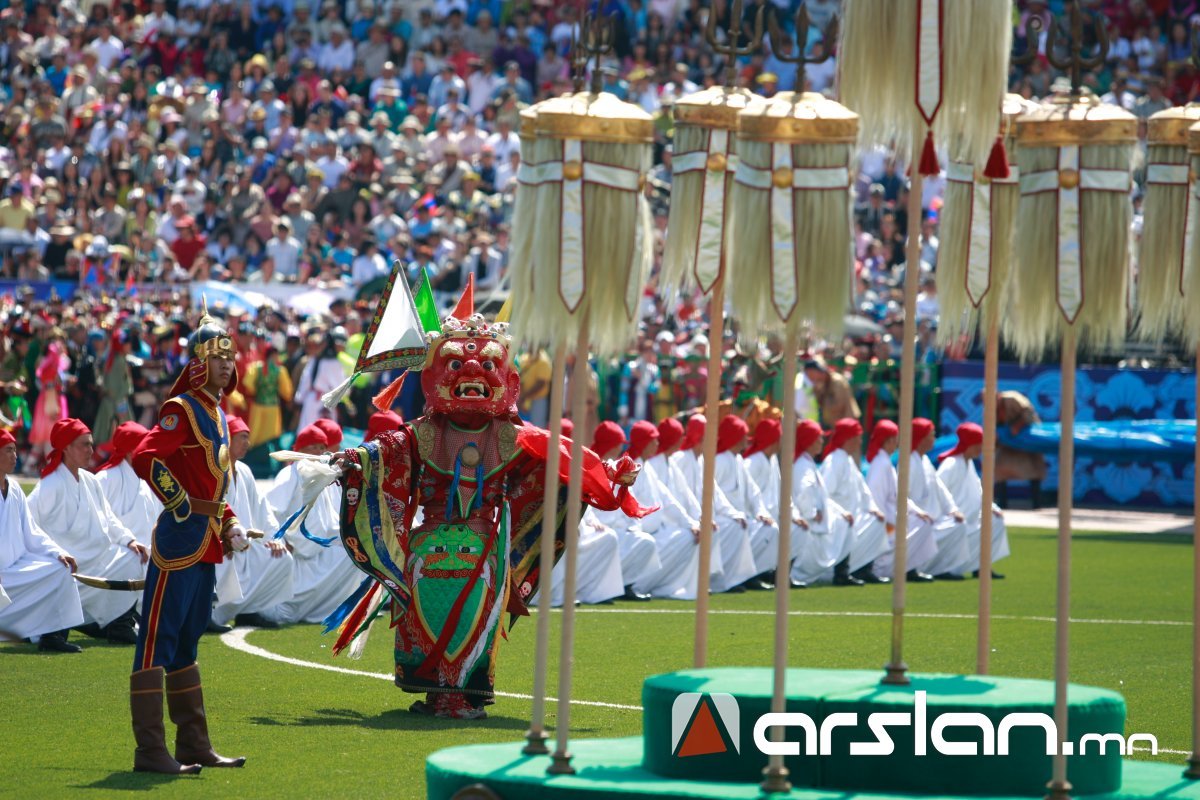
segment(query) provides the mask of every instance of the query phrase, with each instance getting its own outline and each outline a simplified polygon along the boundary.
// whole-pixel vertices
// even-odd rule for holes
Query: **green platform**
[[[1001,718],[1010,713],[1038,712],[1053,716],[1053,682],[988,676],[912,674],[909,687],[881,686],[879,671],[790,669],[786,675],[787,711],[807,714],[818,727],[832,713],[857,713],[859,725],[834,729],[829,754],[786,758],[793,786],[834,790],[1003,795],[1042,797],[1051,769],[1051,757],[1046,755],[1046,734],[1041,728],[1017,727],[1009,737],[1009,755],[983,758],[939,753],[928,741],[925,756],[914,756],[914,726],[888,728],[896,750],[889,756],[851,756],[850,742],[875,742],[865,719],[873,712],[913,713],[915,692],[926,691],[927,731],[939,713],[981,713],[997,729]],[[773,680],[770,668],[684,670],[648,678],[643,686],[644,764],[647,771],[664,777],[756,783],[768,759],[753,746],[754,721],[770,710]],[[672,706],[682,693],[729,693],[737,699],[740,712],[740,752],[680,757],[672,752]],[[1069,739],[1077,743],[1085,733],[1124,733],[1125,702],[1113,691],[1071,684],[1068,691]],[[1094,743],[1086,755],[1068,758],[1069,778],[1079,796],[1115,792],[1121,785],[1121,758],[1115,743],[1103,755]],[[978,728],[951,727],[944,732],[946,741],[982,743],[982,735]],[[802,729],[787,728],[786,741],[805,742]]]
[[[576,775],[547,777],[545,770],[550,758],[521,756],[523,742],[453,747],[433,753],[426,762],[428,800],[451,800],[459,790],[482,782],[501,800],[602,800],[607,799],[668,800],[701,799],[724,800],[747,800],[762,797],[757,785],[692,781],[660,777],[643,769],[641,738],[577,740],[571,744]],[[1180,766],[1124,761],[1122,788],[1116,792],[1092,796],[1092,800],[1200,800],[1200,782],[1183,781]],[[859,793],[814,789],[794,789],[788,797],[800,800],[886,800],[913,796],[896,793]],[[926,794],[921,800],[952,800],[959,793]],[[1009,800],[1005,795],[989,795],[994,800]]]
[[[832,713],[844,726],[832,728],[827,752],[808,755],[803,727],[786,727],[784,741],[797,743],[800,755],[786,758],[795,797],[836,800],[907,795],[925,798],[973,797],[1042,798],[1052,769],[1045,729],[1024,724],[1009,731],[1007,755],[947,755],[938,751],[933,733],[938,716],[949,713],[973,713],[974,724],[945,726],[940,737],[947,743],[974,743],[981,754],[985,740],[1000,748],[1000,720],[1012,712],[1053,716],[1054,683],[1047,681],[981,676],[910,674],[909,686],[881,686],[879,671],[792,669],[786,675],[787,712],[808,715],[817,731]],[[683,671],[648,677],[643,686],[643,737],[625,739],[571,740],[576,775],[549,777],[545,771],[549,758],[521,756],[521,743],[457,747],[433,753],[426,763],[429,800],[449,800],[462,788],[482,783],[503,800],[594,798],[757,798],[767,757],[754,745],[755,722],[770,710],[772,671],[766,668],[723,668]],[[1097,798],[1200,798],[1200,785],[1182,780],[1180,767],[1122,760],[1119,745],[1110,742],[1105,753],[1093,742],[1085,754],[1067,758],[1073,796]],[[1118,693],[1093,687],[1068,686],[1069,729],[1056,737],[1077,744],[1088,734],[1124,734],[1125,702]],[[889,755],[850,755],[851,742],[878,742],[866,718],[877,712],[912,715],[906,720],[883,720],[895,747]],[[925,755],[917,754],[917,692],[924,692]],[[978,724],[990,725],[995,737],[986,740]]]

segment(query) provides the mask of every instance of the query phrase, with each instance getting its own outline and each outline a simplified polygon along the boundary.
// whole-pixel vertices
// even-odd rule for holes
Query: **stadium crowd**
[[[506,289],[507,239],[519,164],[518,112],[538,99],[571,90],[568,52],[579,23],[579,5],[541,0],[390,0],[140,0],[118,3],[66,0],[7,5],[0,12],[0,424],[15,435],[21,473],[36,476],[52,455],[55,422],[79,418],[99,445],[112,443],[121,423],[153,424],[164,393],[187,358],[183,342],[199,314],[193,283],[215,280],[247,289],[309,287],[330,293],[329,310],[304,311],[271,293],[258,309],[212,308],[238,338],[241,387],[225,401],[231,414],[248,421],[248,450],[305,432],[322,414],[318,398],[348,377],[376,304],[378,289],[397,260],[414,286],[426,274],[439,302],[448,306],[471,277],[479,297],[501,298]],[[868,432],[895,413],[907,220],[906,166],[891,152],[880,148],[863,154],[855,183],[857,286],[844,339],[814,342],[805,358],[801,415],[833,430],[841,419],[858,419]],[[623,435],[637,424],[684,420],[701,405],[710,346],[723,348],[723,397],[739,412],[753,404],[780,405],[778,342],[709,341],[702,299],[659,292],[653,280],[645,289],[643,325],[626,358],[592,364],[587,376],[589,432],[612,420]],[[681,96],[723,80],[726,66],[703,39],[709,13],[726,26],[731,4],[718,0],[601,0],[583,5],[615,20],[615,49],[600,65],[604,88],[654,115],[657,137],[648,190],[663,231],[671,182],[672,104]],[[1095,93],[1145,118],[1198,94],[1188,31],[1200,9],[1196,0],[1091,0],[1084,5],[1107,16],[1111,44],[1107,61],[1084,80]],[[924,181],[918,324],[918,414],[936,419],[938,222],[945,176]],[[786,38],[737,63],[736,81],[764,95],[799,89],[835,93],[837,57],[809,67],[800,88]],[[545,353],[522,353],[522,414],[544,423],[551,365]],[[1011,89],[1028,97],[1048,96],[1062,79],[1043,55],[1011,75]],[[363,378],[333,417],[348,428],[366,429],[381,376]],[[840,0],[807,0],[809,52],[833,48],[822,34],[839,11]],[[1063,0],[1018,0],[1014,17],[1020,47],[1031,17],[1063,12]],[[799,0],[747,0],[747,24],[762,6],[789,32]],[[406,419],[420,413],[418,382],[409,382],[396,410]],[[82,466],[94,466],[112,455],[112,444]]]

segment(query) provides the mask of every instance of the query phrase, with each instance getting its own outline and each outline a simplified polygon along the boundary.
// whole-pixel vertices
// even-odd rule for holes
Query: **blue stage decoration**
[[[1196,397],[1194,371],[1120,370],[1109,367],[1081,368],[1077,373],[1076,458],[1074,492],[1077,503],[1181,508],[1193,506],[1193,492]],[[1043,421],[1013,437],[1004,427],[998,430],[999,441],[1011,447],[1044,453],[1050,470],[1043,491],[1057,489],[1060,404],[1060,372],[1057,366],[999,365],[999,391],[1017,390],[1029,398]],[[955,428],[963,421],[982,422],[983,362],[949,362],[942,367],[940,434],[935,454],[953,445]]]

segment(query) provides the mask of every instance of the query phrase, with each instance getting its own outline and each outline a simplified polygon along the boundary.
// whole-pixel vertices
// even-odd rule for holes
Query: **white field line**
[[[220,636],[220,641],[236,651],[290,665],[344,674],[393,681],[394,675],[387,673],[376,673],[313,662],[281,655],[251,644],[246,641],[248,634],[259,629],[247,627],[233,630]],[[642,706],[594,701],[572,700],[572,705],[578,705],[636,711],[642,711]],[[532,695],[517,693],[495,692],[496,696],[525,700],[532,700]],[[1158,754],[1191,755],[1191,751],[1159,748]],[[1149,747],[1135,747],[1134,752],[1149,752]],[[547,702],[556,703],[558,698],[546,697]]]
[[[275,653],[247,642],[246,638],[248,634],[259,629],[249,627],[239,628],[221,635],[220,642],[237,651],[285,664],[357,676],[380,679],[390,681],[394,680],[394,675],[389,673],[377,673],[347,668],[289,657]],[[577,705],[635,711],[642,711],[641,705],[633,705],[581,700],[572,700],[572,705]],[[527,694],[502,692],[496,691],[496,696],[524,700],[533,700],[532,696]],[[546,702],[557,703],[557,698],[548,697]]]

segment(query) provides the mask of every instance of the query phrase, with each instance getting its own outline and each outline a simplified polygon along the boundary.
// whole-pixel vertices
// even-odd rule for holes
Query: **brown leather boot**
[[[134,770],[167,774],[199,774],[202,766],[194,762],[183,764],[172,758],[166,747],[163,717],[163,670],[160,666],[133,672],[130,677],[130,698],[132,726],[136,743],[134,762]]]
[[[197,665],[193,665],[166,675],[167,704],[170,717],[177,727],[176,742],[176,759],[185,762],[192,762],[211,767],[243,767],[246,757],[228,758],[214,752],[209,738],[200,677]]]

